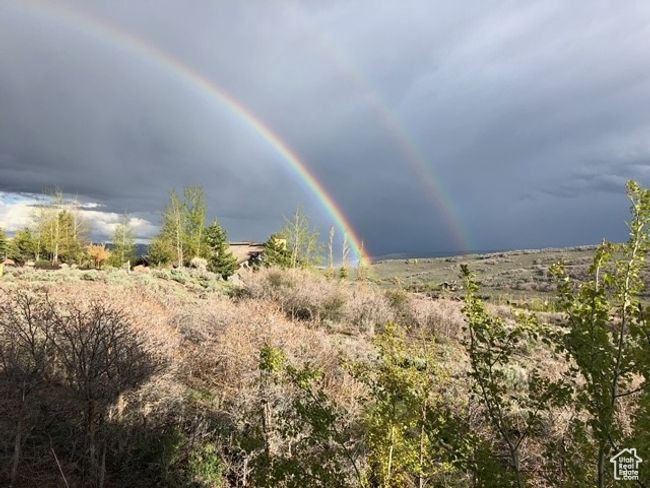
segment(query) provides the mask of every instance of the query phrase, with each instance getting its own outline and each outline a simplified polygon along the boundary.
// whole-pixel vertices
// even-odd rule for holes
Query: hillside
[[[96,486],[109,487],[393,487],[494,487],[591,486],[596,475],[590,417],[578,395],[584,392],[570,377],[570,364],[558,350],[567,315],[539,305],[539,299],[554,296],[546,265],[563,258],[571,275],[583,276],[594,249],[523,251],[439,259],[377,262],[368,271],[370,279],[340,280],[312,270],[262,268],[244,272],[232,283],[208,271],[195,269],[102,270],[9,268],[0,281],[0,433],[0,462],[9,468],[0,472],[0,482],[18,487]],[[627,378],[631,393],[616,416],[620,442],[646,442],[638,433],[646,418],[635,405],[643,380],[637,372]],[[472,277],[458,278],[463,262],[476,272],[484,288],[475,290]],[[554,454],[571,448],[572,460]],[[521,314],[525,302],[539,312]],[[519,308],[504,304],[516,296]],[[490,295],[486,309],[478,297]],[[499,401],[498,417],[491,409]],[[516,452],[507,450],[516,441]]]
[[[554,299],[556,288],[548,271],[553,264],[563,262],[569,275],[578,280],[584,280],[594,257],[596,246],[580,246],[567,248],[518,250],[480,254],[474,254],[435,258],[399,259],[379,260],[370,267],[370,275],[377,284],[387,288],[404,288],[410,291],[424,293],[434,297],[439,296],[463,297],[462,282],[459,277],[460,265],[465,263],[479,277],[483,297],[497,303],[522,303],[529,302],[538,303]],[[650,283],[650,273],[643,271],[645,281]],[[648,297],[648,293],[644,291],[643,296]]]

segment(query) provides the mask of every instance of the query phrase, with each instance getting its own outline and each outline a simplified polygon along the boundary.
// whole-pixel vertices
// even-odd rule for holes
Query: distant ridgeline
[[[414,255],[399,253],[387,254],[373,259],[374,264],[398,260],[429,259],[466,256],[467,257],[475,257],[479,259],[485,259],[491,257],[500,255],[504,256],[526,254],[539,254],[549,252],[565,251],[566,252],[595,250],[598,246],[594,244],[583,245],[567,247],[555,247],[531,249],[508,249],[486,250],[450,251],[436,252]]]
[[[142,257],[147,255],[149,249],[149,245],[147,244],[136,244],[135,247],[135,251],[137,258]],[[113,243],[108,242],[105,244],[106,248],[112,251],[115,247]]]

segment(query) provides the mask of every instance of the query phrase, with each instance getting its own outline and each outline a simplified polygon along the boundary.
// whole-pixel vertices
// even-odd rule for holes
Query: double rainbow
[[[64,8],[61,4],[43,3],[35,1],[24,1],[20,3],[24,10],[36,15],[45,15],[60,22],[73,24],[89,35],[147,59],[171,75],[175,76],[199,94],[219,104],[248,125],[277,152],[299,178],[305,186],[318,200],[322,207],[332,219],[341,233],[347,235],[351,250],[356,256],[361,265],[370,261],[366,253],[361,239],[333,198],[301,159],[280,136],[276,133],[259,117],[219,86],[189,66],[160,49],[131,34],[88,14]]]

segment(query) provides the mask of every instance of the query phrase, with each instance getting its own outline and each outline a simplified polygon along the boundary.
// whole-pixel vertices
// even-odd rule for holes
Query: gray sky
[[[265,239],[298,204],[304,208],[325,233],[332,219],[272,146],[242,120],[169,69],[89,24],[88,18],[143,40],[211,80],[256,114],[298,153],[345,213],[373,256],[394,253],[424,255],[467,248],[488,249],[569,245],[624,238],[627,213],[624,185],[629,177],[650,185],[650,3],[643,1],[393,1],[131,1],[31,2],[6,0],[0,4],[0,225],[13,230],[28,223],[32,196],[54,185],[86,202],[96,237],[108,235],[122,212],[129,212],[141,238],[153,234],[168,190],[196,183],[206,187],[211,215],[220,216],[234,239]],[[432,178],[438,190],[434,196],[428,178]]]

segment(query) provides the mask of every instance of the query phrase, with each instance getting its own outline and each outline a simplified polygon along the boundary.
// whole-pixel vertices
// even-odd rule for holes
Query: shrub
[[[188,467],[188,473],[191,481],[201,487],[210,488],[218,488],[223,486],[223,472],[224,468],[217,448],[214,443],[207,443],[194,448],[189,454]]]
[[[34,267],[35,269],[46,270],[57,270],[61,269],[61,268],[60,264],[44,260],[40,260],[35,262]]]
[[[99,245],[95,245],[91,244],[87,248],[86,252],[93,264],[96,269],[101,269],[111,256],[111,252],[107,249],[104,244]]]
[[[194,269],[196,269],[203,272],[207,270],[208,264],[207,260],[203,258],[197,257],[195,257],[191,259],[190,263],[190,267]]]

